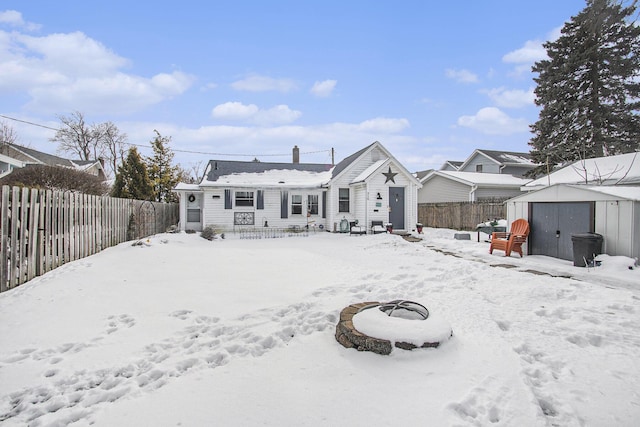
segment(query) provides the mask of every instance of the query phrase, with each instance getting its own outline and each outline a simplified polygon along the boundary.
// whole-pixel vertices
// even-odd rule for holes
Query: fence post
[[[8,273],[7,268],[9,260],[8,256],[9,248],[9,223],[8,219],[9,213],[9,198],[10,190],[9,186],[2,186],[2,191],[0,211],[0,242],[1,246],[0,257],[0,292],[8,291]]]

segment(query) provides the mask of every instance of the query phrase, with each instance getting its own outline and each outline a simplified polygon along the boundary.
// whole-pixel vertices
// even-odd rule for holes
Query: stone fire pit
[[[336,340],[346,348],[354,348],[360,351],[370,351],[383,355],[387,355],[391,353],[394,347],[406,350],[410,350],[418,348],[435,348],[452,336],[453,332],[449,323],[440,317],[432,314],[423,306],[415,302],[403,300],[397,300],[386,303],[374,302],[366,302],[353,304],[346,307],[341,311],[335,334]]]

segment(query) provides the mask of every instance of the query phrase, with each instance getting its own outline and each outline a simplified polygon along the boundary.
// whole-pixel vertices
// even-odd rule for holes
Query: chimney
[[[293,149],[293,154],[292,163],[295,164],[299,164],[300,157],[299,153],[299,149],[297,145],[295,145]]]

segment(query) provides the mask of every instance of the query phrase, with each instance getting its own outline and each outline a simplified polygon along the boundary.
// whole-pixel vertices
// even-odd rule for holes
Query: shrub
[[[201,237],[211,241],[215,239],[216,234],[215,229],[211,226],[206,226],[201,233]]]

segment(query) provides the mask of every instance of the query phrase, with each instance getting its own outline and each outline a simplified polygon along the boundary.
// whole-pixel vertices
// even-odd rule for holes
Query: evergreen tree
[[[635,2],[626,8],[614,0],[587,0],[587,7],[563,26],[561,35],[556,41],[544,43],[549,58],[538,62],[531,69],[537,74],[536,104],[542,107],[538,121],[530,127],[534,135],[529,144],[533,147],[531,153],[533,160],[543,165],[531,171],[530,176],[545,173],[550,166],[570,161],[632,152],[640,149],[640,121],[638,115],[640,95],[640,27],[629,21],[635,10]]]
[[[125,160],[118,168],[118,171],[112,191],[112,196],[117,197],[142,200],[154,200],[154,193],[152,185],[148,175],[147,168],[140,155],[135,147],[131,147]]]
[[[155,129],[156,137],[151,142],[154,154],[147,159],[147,165],[151,182],[153,187],[154,197],[154,201],[165,202],[178,202],[178,196],[172,191],[178,183],[181,176],[180,167],[172,165],[174,154],[171,150],[168,145],[171,140],[171,137],[164,137]]]

